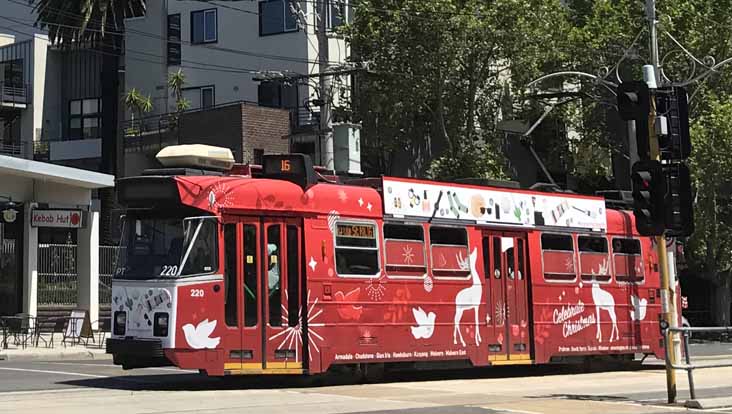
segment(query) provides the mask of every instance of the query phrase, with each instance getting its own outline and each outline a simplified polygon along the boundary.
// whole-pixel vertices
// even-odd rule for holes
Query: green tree
[[[124,103],[128,111],[132,112],[132,120],[134,125],[135,115],[137,115],[140,131],[144,130],[143,118],[145,113],[151,112],[153,108],[153,104],[150,95],[145,96],[139,92],[136,88],[132,88],[125,94]]]
[[[168,87],[171,91],[175,97],[176,101],[176,111],[178,115],[182,112],[190,108],[190,101],[189,101],[183,97],[183,89],[186,82],[185,75],[181,69],[178,69],[177,71],[169,73],[168,82]]]
[[[440,176],[479,176],[494,175],[502,169],[495,166],[502,163],[500,148],[502,134],[496,133],[496,125],[503,108],[512,106],[509,91],[537,76],[546,64],[562,57],[555,48],[546,46],[562,43],[563,10],[559,1],[522,1],[500,0],[489,2],[477,0],[364,0],[356,3],[355,21],[344,32],[358,60],[369,62],[370,73],[359,78],[355,117],[362,122],[366,169],[388,174],[406,161],[413,166],[407,172],[412,175],[423,175],[429,170]],[[436,158],[438,163],[430,168],[430,162]]]
[[[732,298],[732,198],[732,102],[729,96],[720,96],[708,95],[707,111],[695,117],[692,129],[693,145],[693,154],[690,165],[696,189],[695,216],[696,229],[687,249],[693,271],[699,276],[713,284],[712,313],[715,322],[721,325],[730,325],[730,302]]]

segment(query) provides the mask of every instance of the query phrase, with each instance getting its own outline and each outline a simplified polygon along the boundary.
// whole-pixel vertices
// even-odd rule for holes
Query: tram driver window
[[[597,282],[606,283],[611,280],[610,262],[608,252],[608,245],[606,237],[579,236],[578,240],[581,275],[581,280],[589,282]]]
[[[636,239],[614,238],[612,242],[613,251],[612,251],[617,281],[627,283],[643,283],[644,279],[644,267],[642,261],[640,241]]]
[[[466,229],[462,228],[432,226],[430,229],[430,244],[432,263],[432,270],[436,278],[457,278],[462,279],[470,277],[468,242],[468,238]]]
[[[375,277],[379,272],[379,262],[376,225],[369,223],[361,223],[337,222],[336,227],[337,231],[335,241],[335,253],[336,271],[339,276],[346,277]]]
[[[543,272],[545,280],[550,281],[571,282],[576,280],[576,273],[574,255],[574,241],[571,235],[546,233],[541,235]]]

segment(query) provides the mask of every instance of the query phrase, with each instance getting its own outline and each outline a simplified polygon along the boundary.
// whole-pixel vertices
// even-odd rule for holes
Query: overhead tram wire
[[[109,31],[102,31],[98,29],[92,29],[88,28],[85,30],[97,33],[108,33],[117,36],[124,37],[126,33],[134,34],[158,40],[162,40],[183,45],[199,47],[199,48],[224,52],[234,54],[259,58],[278,61],[283,61],[295,63],[318,64],[318,61],[293,57],[250,52],[244,50],[203,44],[196,44],[182,39],[179,41],[172,41],[161,35],[129,28],[125,28],[125,33]],[[49,10],[58,12],[60,14],[76,19],[83,18],[83,16],[63,10],[49,7]],[[54,26],[81,29],[81,26],[73,25],[64,25],[59,23],[47,22],[44,21],[40,23],[50,26]],[[33,9],[35,7],[17,0],[6,0],[10,2],[28,7]],[[92,19],[91,22],[100,24],[99,20]],[[329,61],[330,64],[337,64],[341,62]],[[33,25],[34,29],[37,26]]]
[[[236,68],[206,63],[196,62],[192,63],[196,65],[204,65],[206,67],[185,65],[175,65],[185,68],[194,70],[229,73],[248,74],[254,75],[261,72],[257,70]],[[101,55],[120,57],[125,56],[125,59],[158,65],[164,62],[128,56],[119,54],[96,49],[87,49],[85,51]],[[10,27],[0,25],[0,29],[12,31],[31,37],[35,34],[26,32]],[[145,52],[140,52],[132,51],[132,52],[159,58],[163,60],[163,56]]]

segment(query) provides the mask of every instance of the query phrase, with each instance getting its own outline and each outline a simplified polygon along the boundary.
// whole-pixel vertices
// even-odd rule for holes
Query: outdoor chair
[[[54,335],[58,322],[55,318],[46,318],[36,318],[35,337],[35,346],[38,347],[41,340],[46,348],[54,348]]]

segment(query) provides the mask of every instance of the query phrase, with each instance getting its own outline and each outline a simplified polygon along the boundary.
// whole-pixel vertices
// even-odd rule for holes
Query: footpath
[[[0,348],[0,364],[3,361],[45,361],[68,360],[111,360],[112,355],[106,354],[104,340],[101,344],[98,340],[103,338],[94,337],[95,341],[90,340],[79,343],[62,342],[64,337],[58,332],[53,338],[53,343],[46,337],[47,343],[41,340],[38,346],[29,343],[24,347],[19,344],[14,343],[12,338],[8,339],[7,349]]]

